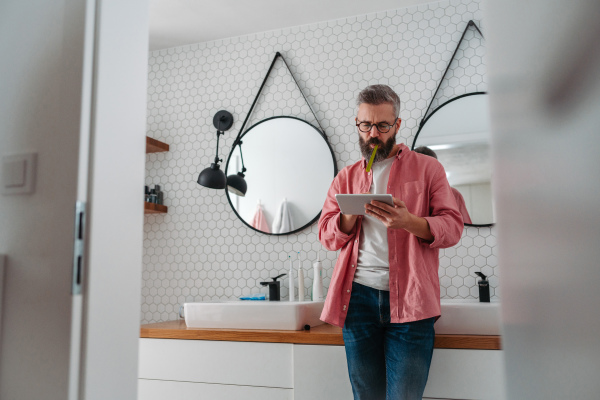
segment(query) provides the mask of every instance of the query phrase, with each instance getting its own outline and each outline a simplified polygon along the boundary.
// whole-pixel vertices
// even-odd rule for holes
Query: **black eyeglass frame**
[[[362,130],[360,126],[362,124],[367,124],[367,122],[365,121],[360,121],[359,123],[358,119],[356,125],[360,132],[366,133],[370,132],[373,127],[374,126],[375,126],[378,132],[383,134],[384,133],[388,133],[391,129],[396,123],[398,121],[399,117],[397,117],[392,124],[384,124],[387,126],[387,130],[383,131],[381,129],[379,125],[383,123],[373,124],[368,124],[370,129],[366,130]]]

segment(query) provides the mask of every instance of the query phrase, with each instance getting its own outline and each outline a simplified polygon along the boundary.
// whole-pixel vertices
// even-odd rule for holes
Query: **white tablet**
[[[393,198],[391,194],[336,194],[335,196],[339,206],[343,214],[354,215],[365,215],[365,210],[364,205],[374,200],[383,202],[393,206]]]

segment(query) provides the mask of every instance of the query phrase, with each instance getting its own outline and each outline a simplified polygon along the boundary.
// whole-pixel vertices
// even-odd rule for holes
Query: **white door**
[[[508,399],[597,399],[600,395],[600,345],[598,309],[600,302],[600,245],[600,191],[598,187],[600,172],[600,33],[600,4],[599,0],[545,1],[495,0],[487,3],[490,93],[492,113],[494,163],[498,217],[498,236],[504,348]]]
[[[147,55],[147,2],[143,0],[123,2],[61,0],[55,1],[34,0],[26,2],[4,1],[0,6],[0,152],[0,255],[5,255],[4,290],[0,313],[0,399],[132,399],[136,397],[137,360],[143,221],[142,191],[144,175],[144,161]],[[76,209],[77,202],[85,203],[87,226],[82,232],[84,248],[81,264],[74,262]],[[73,285],[74,267],[79,265],[80,289]]]

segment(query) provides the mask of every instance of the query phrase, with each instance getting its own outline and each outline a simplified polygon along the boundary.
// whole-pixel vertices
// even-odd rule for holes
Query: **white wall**
[[[144,174],[145,114],[148,30],[146,0],[125,3],[68,0],[59,2],[3,2],[0,8],[0,33],[4,39],[0,44],[0,76],[3,82],[0,97],[0,156],[31,151],[38,153],[35,192],[29,195],[0,195],[0,254],[7,254],[0,359],[0,399],[131,399],[136,397],[137,359],[139,328],[139,306],[143,212],[140,197]],[[71,296],[75,200],[88,201],[86,256],[83,277],[83,296]],[[90,130],[92,139],[90,143],[91,159],[87,147]],[[107,193],[118,194],[118,200],[108,198]],[[79,365],[81,345],[83,360]],[[78,341],[81,329],[85,335]]]
[[[594,399],[600,395],[600,345],[598,309],[600,302],[600,248],[598,244],[600,221],[600,192],[598,188],[600,135],[600,47],[599,2],[595,0],[560,2],[533,1],[503,0],[488,2],[490,57],[490,87],[492,110],[493,150],[497,176],[496,184],[502,292],[503,343],[506,366],[508,399]]]
[[[364,86],[376,83],[388,84],[399,93],[402,103],[401,117],[403,121],[398,140],[411,146],[418,126],[467,23],[471,18],[484,30],[479,0],[452,0],[210,42],[152,52],[149,59],[148,100],[148,135],[171,144],[170,152],[147,155],[146,184],[160,184],[164,190],[168,215],[146,215],[142,296],[142,322],[155,322],[177,318],[177,311],[181,302],[235,298],[243,294],[264,291],[257,282],[286,271],[282,262],[299,251],[307,269],[320,253],[323,260],[325,284],[329,284],[337,253],[324,250],[318,241],[316,224],[297,234],[276,237],[257,233],[240,222],[231,209],[224,192],[201,187],[196,182],[198,174],[214,160],[216,137],[212,119],[217,110],[226,109],[234,114],[234,126],[221,137],[219,156],[225,159],[277,51],[282,53],[312,106],[333,148],[339,169],[360,159],[355,123],[355,97]],[[495,229],[468,227],[458,245],[440,252],[440,277],[442,297],[478,297],[475,270],[490,276],[493,297],[499,295]],[[432,107],[458,95],[487,89],[484,58],[486,43],[470,29]],[[264,88],[248,126],[264,118],[280,115],[296,116],[318,125],[282,62],[278,60]],[[282,298],[288,297],[288,283],[282,283]],[[312,269],[306,280],[307,289],[312,281]]]
[[[71,307],[71,274],[73,254],[73,233],[77,177],[81,91],[83,23],[83,6],[65,1],[35,1],[31,2],[1,2],[0,11],[0,75],[2,89],[0,93],[0,156],[31,151],[38,152],[37,176],[34,195],[0,196],[0,253],[7,254],[0,363],[0,399],[65,399],[68,391],[68,379]]]

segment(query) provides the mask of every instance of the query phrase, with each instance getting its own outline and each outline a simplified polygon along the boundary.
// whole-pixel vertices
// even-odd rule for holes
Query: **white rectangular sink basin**
[[[300,302],[278,301],[247,301],[235,300],[237,301],[184,303],[184,316],[187,327],[192,328],[254,329],[293,330],[303,330],[306,325],[313,327],[324,323],[319,318],[324,306],[324,301],[316,302],[308,301]]]
[[[436,334],[454,334],[477,335],[500,335],[500,303],[496,301],[488,303],[482,303],[475,299],[441,299],[441,316],[434,325]]]

